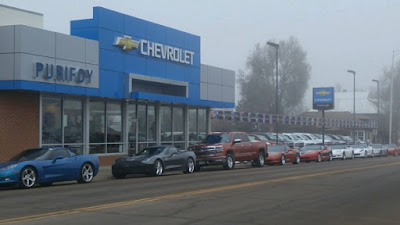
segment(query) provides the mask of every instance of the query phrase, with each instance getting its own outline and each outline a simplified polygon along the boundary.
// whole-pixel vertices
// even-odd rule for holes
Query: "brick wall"
[[[39,147],[39,94],[35,93],[0,92],[0,163],[8,160],[13,156],[26,149]]]
[[[117,158],[124,157],[120,155],[118,156],[99,156],[99,160],[100,166],[111,166]]]

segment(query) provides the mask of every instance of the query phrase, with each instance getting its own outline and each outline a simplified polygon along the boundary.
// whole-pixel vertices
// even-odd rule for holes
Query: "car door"
[[[75,160],[75,158],[70,156],[69,152],[65,149],[64,148],[61,148],[57,149],[52,149],[48,150],[50,151],[47,157],[43,167],[44,174],[46,179],[50,181],[61,181],[74,179],[75,175],[73,170],[73,164]]]
[[[250,141],[250,140],[247,135],[248,134],[242,133],[240,134],[241,138],[243,147],[243,156],[245,159],[243,160],[250,160],[257,157],[258,156],[253,156],[254,153],[256,152],[258,152],[253,150],[253,145]]]
[[[289,146],[284,146],[285,156],[286,161],[289,162],[294,162],[295,160],[296,155],[295,151],[291,148],[287,147]]]
[[[241,139],[241,137],[239,133],[237,133],[233,135],[233,148],[235,156],[235,159],[241,161],[239,160],[243,160],[245,152],[245,148],[243,143]],[[240,142],[238,143],[234,143],[235,139],[236,140],[239,139],[240,139]]]
[[[353,148],[349,147],[351,146],[346,146],[346,157],[349,158],[353,156]]]
[[[168,147],[165,152],[164,163],[165,161],[166,166],[166,170],[175,170],[181,168],[182,164],[182,160],[179,156],[177,148],[173,147]]]

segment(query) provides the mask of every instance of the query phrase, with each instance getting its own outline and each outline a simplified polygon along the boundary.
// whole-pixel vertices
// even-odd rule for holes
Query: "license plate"
[[[206,164],[205,161],[199,161],[199,165],[205,165]]]

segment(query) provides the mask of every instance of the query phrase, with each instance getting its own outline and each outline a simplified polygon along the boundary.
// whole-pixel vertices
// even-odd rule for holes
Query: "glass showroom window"
[[[206,137],[207,133],[207,116],[206,109],[198,109],[198,140],[201,141]]]
[[[136,153],[136,129],[137,124],[136,115],[136,104],[131,104],[131,103],[127,106],[128,116],[127,122],[128,132],[128,155],[130,155],[130,156]]]
[[[106,139],[105,136],[105,102],[103,101],[99,101],[91,100],[89,104],[89,140],[90,144],[89,149],[89,154],[97,154],[106,153],[105,145],[104,144]]]
[[[196,145],[198,142],[197,125],[197,109],[190,109],[188,110],[189,130],[189,146]]]
[[[183,107],[173,107],[173,120],[172,118],[173,124],[173,143],[178,149],[183,150],[185,149],[185,144],[184,125],[184,112]]]
[[[89,143],[90,141],[89,150],[90,154],[117,153],[123,153],[123,149],[122,116],[122,104],[118,102],[108,102],[95,100],[91,100],[89,106]]]
[[[83,154],[83,127],[82,123],[83,117],[82,102],[80,99],[76,99],[49,97],[42,97],[42,146],[60,146],[67,147],[74,152],[79,154]]]
[[[61,118],[62,112],[62,99],[60,98],[43,97],[42,100],[42,144],[62,144],[62,116]]]
[[[150,143],[155,143],[156,141],[156,132],[157,134],[156,125],[155,110],[155,106],[147,106],[147,128],[148,140],[146,140]]]
[[[63,104],[63,116],[64,146],[68,148],[72,151],[79,154],[83,154],[83,114],[83,110],[82,101],[78,99],[64,99]]]
[[[160,108],[161,126],[161,142],[163,142],[165,144],[170,144],[172,141],[172,116],[171,107],[169,106],[161,106]]]
[[[123,151],[122,125],[122,107],[120,103],[111,103],[109,102],[105,105],[107,105],[106,109],[106,113],[107,117],[106,116],[107,134],[107,150],[106,148],[107,153],[122,153]]]
[[[156,124],[156,117],[155,106],[151,105],[138,104],[137,107],[137,111],[138,133],[138,151],[139,151],[149,146],[153,146],[156,145],[156,131],[157,133]]]

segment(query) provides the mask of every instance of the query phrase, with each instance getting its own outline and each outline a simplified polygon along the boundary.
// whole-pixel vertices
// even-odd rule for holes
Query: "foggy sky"
[[[378,77],[385,66],[390,68],[392,57],[392,51],[400,48],[400,32],[399,28],[400,14],[400,1],[390,0],[341,0],[329,1],[325,0],[305,1],[240,0],[205,0],[199,1],[177,0],[143,0],[139,1],[129,0],[111,0],[107,1],[95,0],[0,0],[0,4],[3,4],[44,14],[44,28],[53,31],[69,34],[71,20],[92,18],[92,6],[100,6],[201,36],[201,63],[236,70],[244,68],[247,57],[256,43],[277,40],[286,39],[291,35],[297,37],[308,56],[312,69],[310,88],[320,86],[334,86],[340,82],[345,89],[352,91],[353,79],[352,75],[346,72],[349,68],[357,72],[356,83],[358,89],[367,89],[374,84],[370,80]],[[311,91],[307,91],[306,102],[311,103]]]

